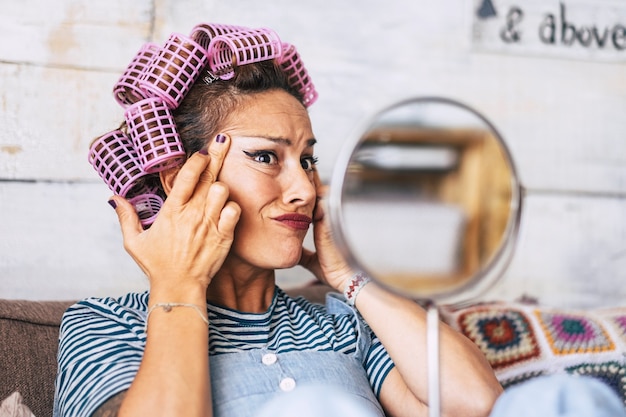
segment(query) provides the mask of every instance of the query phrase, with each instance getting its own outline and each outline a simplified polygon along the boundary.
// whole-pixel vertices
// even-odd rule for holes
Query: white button
[[[294,379],[289,377],[286,377],[280,381],[280,388],[281,390],[286,392],[291,391],[296,387],[296,383]]]
[[[271,353],[266,353],[268,354],[263,355],[262,359],[262,363],[269,366],[270,365],[274,364],[277,360],[277,356],[275,354]]]

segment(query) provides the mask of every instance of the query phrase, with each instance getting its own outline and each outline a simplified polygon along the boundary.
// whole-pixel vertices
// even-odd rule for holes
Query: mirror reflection
[[[469,290],[491,284],[508,258],[519,221],[520,192],[516,174],[510,155],[499,134],[486,119],[468,107],[450,100],[431,98],[407,101],[381,112],[341,157],[331,185],[331,219],[338,243],[350,261],[387,287],[416,299],[451,299],[463,292],[464,297],[470,296]]]

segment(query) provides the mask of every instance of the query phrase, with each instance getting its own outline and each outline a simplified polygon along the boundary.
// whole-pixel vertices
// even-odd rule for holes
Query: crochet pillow
[[[10,396],[3,400],[0,404],[0,417],[35,417],[27,406],[23,404],[23,400],[21,394],[15,390]]]
[[[443,320],[469,338],[482,350],[504,388],[509,387],[535,377],[560,373],[587,375],[601,380],[612,388],[626,405],[626,307],[608,309],[576,310],[559,309],[519,303],[495,302],[476,304],[463,308],[441,307],[441,315]]]

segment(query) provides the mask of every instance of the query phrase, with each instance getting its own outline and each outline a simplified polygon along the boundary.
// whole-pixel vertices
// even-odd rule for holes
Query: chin
[[[286,269],[298,265],[302,255],[302,249],[303,240],[295,239],[283,239],[281,240],[277,239],[269,240],[259,240],[245,244],[240,240],[234,243],[233,251],[237,256],[246,262],[259,268],[268,269]]]
[[[271,254],[272,266],[273,269],[286,269],[298,265],[302,255],[302,248],[300,245],[297,249],[286,251],[276,251]]]

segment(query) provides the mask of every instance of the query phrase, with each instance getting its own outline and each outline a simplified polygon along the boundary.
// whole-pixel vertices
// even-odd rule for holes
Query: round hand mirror
[[[486,118],[466,105],[445,98],[416,98],[399,103],[381,111],[341,150],[330,185],[329,210],[331,225],[337,245],[354,268],[365,272],[382,285],[411,299],[453,303],[470,300],[491,286],[500,275],[510,259],[518,231],[521,211],[521,190],[513,160],[501,136]]]

